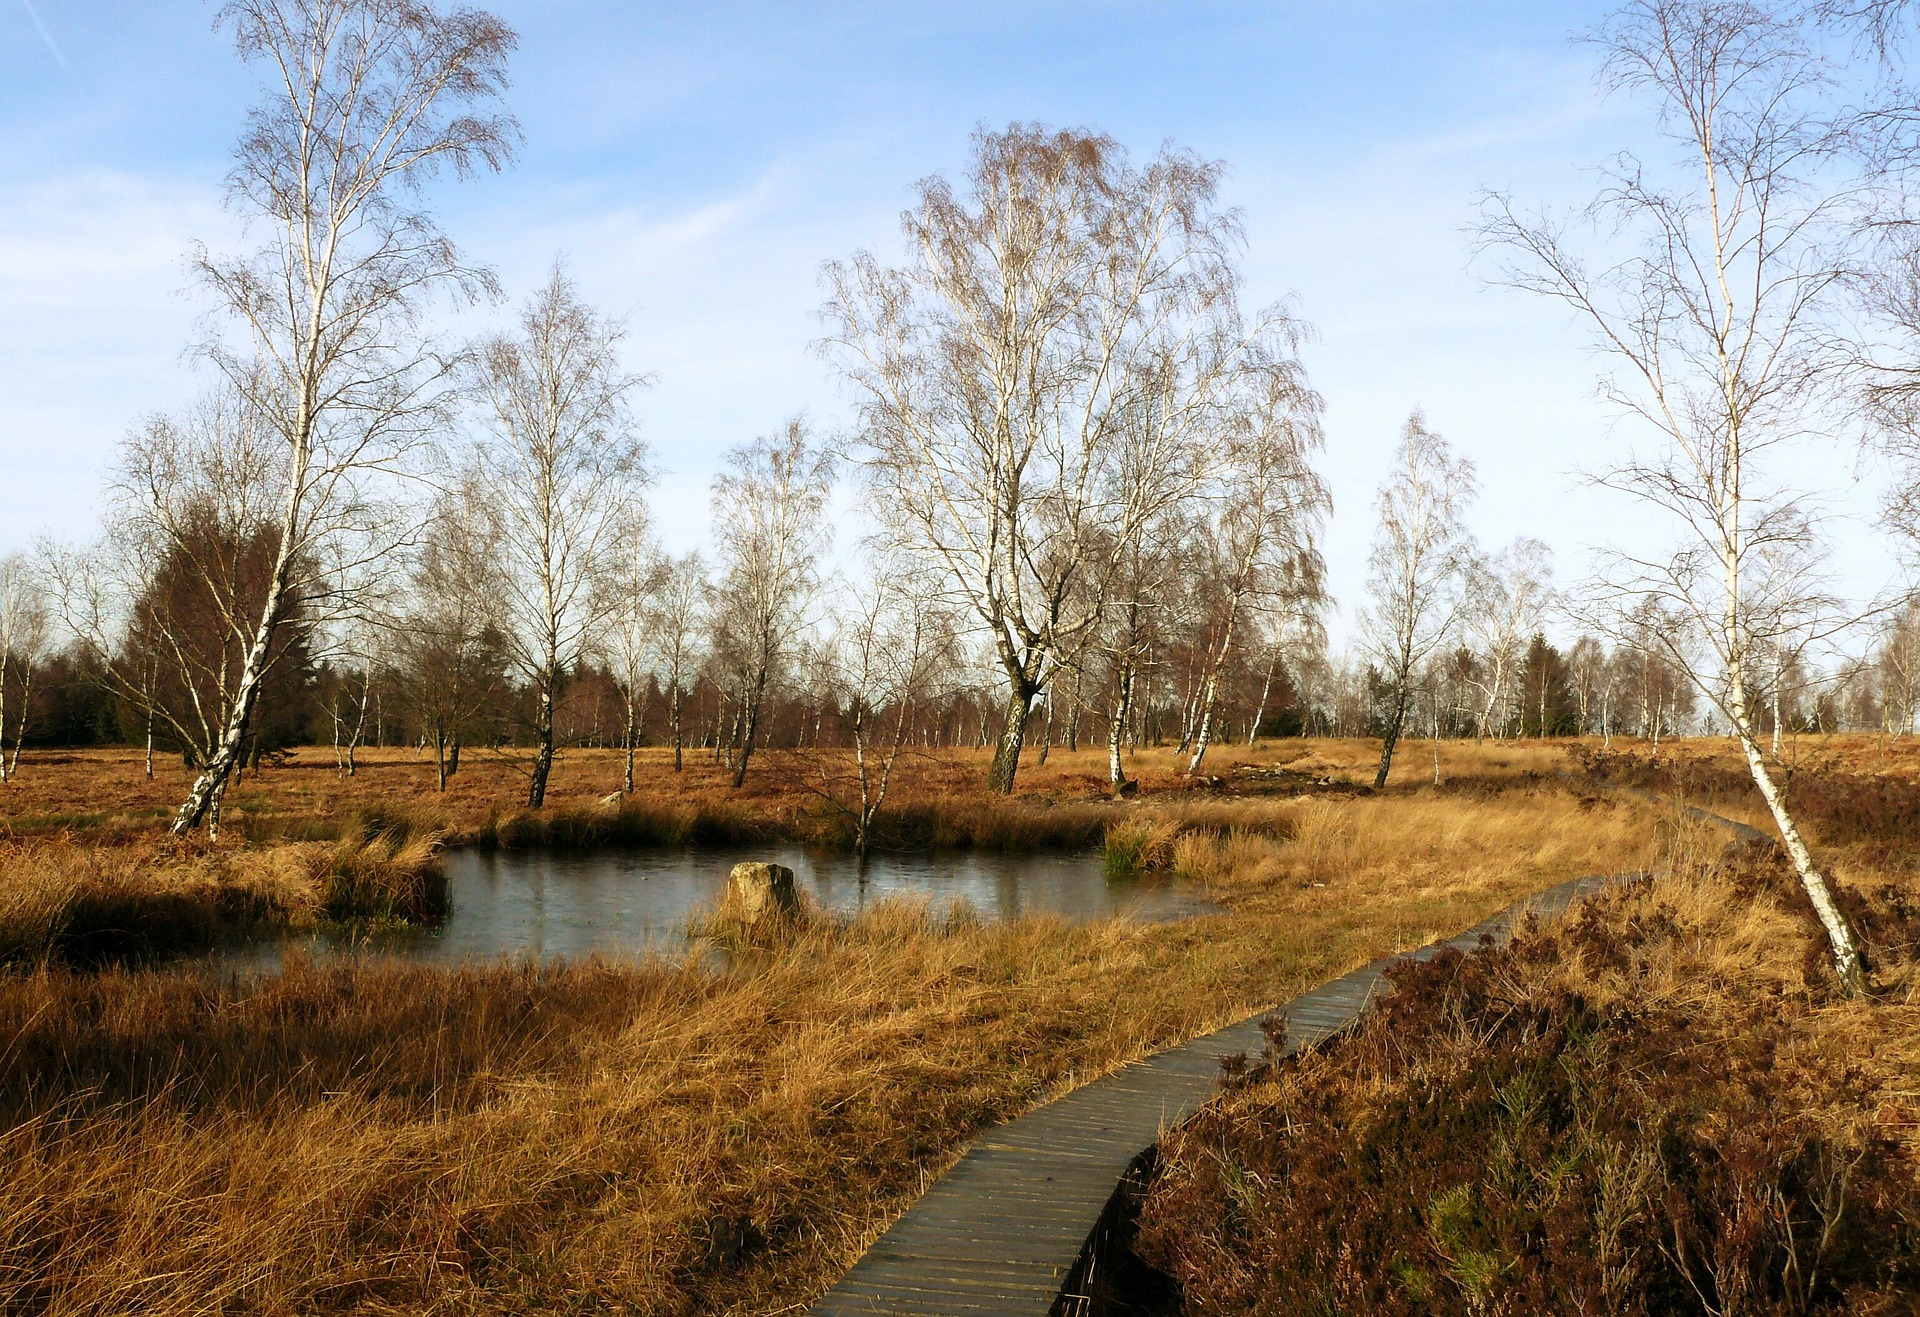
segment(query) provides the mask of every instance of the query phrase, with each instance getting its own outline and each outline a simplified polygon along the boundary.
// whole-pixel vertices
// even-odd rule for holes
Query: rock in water
[[[793,871],[785,865],[759,862],[744,862],[734,866],[729,877],[726,905],[729,911],[747,922],[755,922],[769,913],[785,916],[797,913],[798,904]]]

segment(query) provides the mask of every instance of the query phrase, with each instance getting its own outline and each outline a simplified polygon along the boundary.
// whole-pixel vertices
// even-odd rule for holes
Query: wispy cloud
[[[19,0],[47,48],[63,71],[71,73],[70,66],[62,50],[43,21],[31,0]]]

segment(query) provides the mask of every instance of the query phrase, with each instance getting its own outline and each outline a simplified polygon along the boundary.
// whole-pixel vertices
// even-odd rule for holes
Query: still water
[[[770,860],[793,868],[799,888],[820,908],[845,916],[890,896],[924,899],[938,912],[959,900],[990,921],[1043,912],[1085,922],[1118,915],[1159,922],[1214,910],[1199,890],[1177,884],[1107,879],[1099,852],[1007,854],[963,851],[871,856],[863,868],[849,855],[812,852],[796,847],[757,847],[555,854],[458,849],[445,856],[451,912],[440,926],[354,943],[322,936],[254,946],[221,958],[236,968],[273,969],[289,944],[322,956],[356,950],[438,964],[491,960],[506,955],[550,959],[684,949],[690,918],[719,906],[732,865],[744,860]]]

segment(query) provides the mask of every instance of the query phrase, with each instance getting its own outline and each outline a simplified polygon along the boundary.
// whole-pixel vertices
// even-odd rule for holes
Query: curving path
[[[1385,986],[1384,971],[1396,958],[1427,959],[1444,948],[1475,951],[1483,934],[1502,939],[1528,914],[1552,917],[1604,885],[1644,875],[1588,877],[1560,884],[1511,907],[1455,937],[1366,966],[1313,989],[1276,1008],[1126,1066],[982,1135],[951,1170],[914,1204],[810,1310],[819,1317],[884,1314],[1046,1314],[1053,1308],[1124,1175],[1140,1154],[1214,1094],[1222,1059],[1236,1054],[1259,1056],[1265,1043],[1260,1021],[1277,1014],[1286,1019],[1285,1055],[1323,1040],[1352,1024]]]

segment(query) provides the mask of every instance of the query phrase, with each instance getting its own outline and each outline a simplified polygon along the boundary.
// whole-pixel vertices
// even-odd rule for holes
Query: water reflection
[[[357,947],[427,963],[460,963],[520,954],[544,959],[675,950],[684,947],[690,917],[719,904],[731,866],[743,860],[773,860],[793,868],[799,887],[823,910],[849,915],[890,896],[925,898],[938,910],[961,900],[986,919],[998,920],[1041,912],[1083,922],[1119,915],[1148,920],[1175,919],[1211,910],[1203,895],[1182,885],[1108,880],[1098,854],[959,852],[872,856],[863,868],[850,855],[813,853],[800,847],[556,853],[455,850],[446,859],[452,913],[438,928],[378,937]],[[238,968],[272,969],[288,945],[275,942],[222,958]],[[321,956],[349,949],[330,938],[308,938],[294,942]]]

